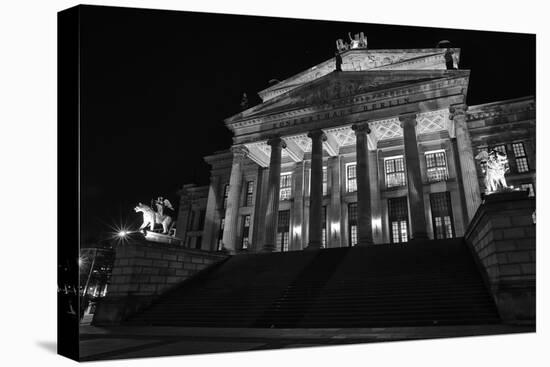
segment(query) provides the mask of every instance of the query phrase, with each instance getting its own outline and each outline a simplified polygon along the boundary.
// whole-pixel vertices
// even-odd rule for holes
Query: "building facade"
[[[416,239],[441,239],[463,236],[480,203],[485,187],[481,164],[474,158],[481,150],[494,149],[507,154],[509,162],[508,184],[535,192],[535,99],[530,97],[467,107],[466,102],[470,71],[448,68],[445,61],[445,49],[391,50],[352,49],[342,53],[342,71],[335,71],[335,59],[326,61],[260,92],[263,102],[224,121],[233,134],[233,147],[204,158],[211,167],[210,185],[201,187],[187,185],[182,188],[177,231],[185,246],[211,251],[282,251],[405,242]],[[454,58],[459,63],[460,50],[454,49]]]

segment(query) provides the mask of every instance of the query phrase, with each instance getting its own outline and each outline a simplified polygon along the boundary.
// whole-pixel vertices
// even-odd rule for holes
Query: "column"
[[[219,226],[220,224],[216,220],[216,208],[218,207],[219,191],[219,186],[220,176],[212,176],[211,175],[206,209],[202,243],[203,243],[205,248],[214,251],[217,249],[217,242]]]
[[[328,181],[330,193],[330,203],[327,214],[328,218],[327,222],[328,240],[328,247],[342,247],[341,224],[342,219],[341,212],[342,210],[340,188],[340,170],[341,160],[339,155],[334,157],[330,157],[328,161]]]
[[[276,247],[276,241],[278,218],[280,182],[281,162],[281,149],[287,146],[280,137],[270,139],[267,143],[271,146],[270,164],[268,180],[267,199],[265,210],[265,240],[263,248],[263,251],[270,252],[274,251]]]
[[[424,203],[423,190],[417,141],[416,134],[416,114],[408,114],[399,116],[403,130],[404,143],[405,149],[405,157],[407,176],[407,184],[409,200],[411,223],[411,235],[412,239],[423,239],[428,238],[427,234]]]
[[[322,130],[315,130],[308,133],[308,137],[312,139],[311,164],[310,202],[309,211],[309,238],[308,249],[320,249],[322,242],[322,203],[323,199],[322,192],[322,186],[323,162],[322,158],[323,148],[323,141],[327,139]]]
[[[380,198],[380,187],[378,161],[378,152],[375,146],[375,149],[368,152],[369,165],[369,174],[371,198],[372,227],[373,235],[373,243],[383,243],[382,222],[382,218]]]
[[[265,227],[265,197],[267,189],[267,183],[268,169],[260,166],[258,167],[257,180],[255,186],[256,193],[255,199],[253,227],[251,244],[255,252],[261,250],[260,244],[264,243]]]
[[[237,238],[238,230],[237,226],[238,220],[238,210],[239,208],[242,184],[242,167],[243,161],[246,156],[246,148],[241,146],[236,146],[231,148],[233,155],[233,160],[230,178],[227,205],[225,213],[225,220],[223,236],[223,248],[231,253],[236,251]]]
[[[304,161],[296,162],[293,172],[293,193],[292,216],[291,240],[290,245],[291,250],[299,250],[303,249],[302,223],[304,214],[304,204],[303,200],[304,192]]]
[[[450,117],[454,122],[457,145],[463,182],[464,192],[468,216],[466,226],[469,224],[481,202],[480,191],[476,168],[474,158],[474,152],[471,144],[471,140],[466,121],[465,110],[465,105],[456,105],[450,107]]]
[[[356,139],[356,162],[357,190],[357,196],[358,200],[357,204],[358,226],[358,245],[360,246],[373,245],[371,203],[371,198],[369,172],[369,167],[367,134],[371,132],[368,123],[354,124],[351,128],[355,131]]]

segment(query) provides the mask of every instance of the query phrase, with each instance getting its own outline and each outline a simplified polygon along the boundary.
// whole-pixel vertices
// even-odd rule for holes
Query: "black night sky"
[[[434,48],[438,41],[446,39],[461,49],[460,69],[472,69],[467,104],[472,105],[535,94],[535,35],[306,20],[84,6],[81,15],[81,117],[82,147],[81,162],[82,202],[84,210],[83,236],[87,241],[103,238],[110,225],[137,224],[142,218],[132,210],[139,201],[146,203],[156,196],[167,196],[175,205],[178,201],[177,190],[185,183],[208,184],[210,170],[201,157],[231,146],[231,133],[224,127],[223,119],[239,112],[239,103],[243,92],[247,92],[251,105],[261,102],[255,93],[267,87],[271,79],[282,80],[332,57],[336,38],[347,40],[348,31],[354,34],[362,31],[367,35],[369,49]]]

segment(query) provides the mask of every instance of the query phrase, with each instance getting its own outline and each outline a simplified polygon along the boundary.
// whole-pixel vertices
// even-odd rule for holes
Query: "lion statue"
[[[168,233],[173,225],[173,220],[171,216],[156,212],[150,207],[140,202],[134,209],[136,213],[141,212],[143,213],[143,222],[139,229],[140,230],[144,230],[149,226],[150,230],[153,231],[156,224],[161,224],[163,228],[163,234],[168,234]]]
[[[506,155],[493,149],[490,153],[483,151],[474,158],[486,164],[486,168],[482,169],[485,176],[485,185],[486,189],[484,193],[488,194],[499,191],[504,191],[507,189],[512,189],[506,184],[505,173],[509,172],[508,161]]]

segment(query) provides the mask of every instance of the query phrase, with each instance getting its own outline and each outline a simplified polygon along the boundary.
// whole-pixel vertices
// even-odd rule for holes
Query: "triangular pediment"
[[[268,101],[244,111],[225,120],[229,123],[240,120],[259,117],[307,107],[338,103],[339,100],[376,91],[401,87],[426,82],[464,76],[467,77],[469,72],[462,70],[412,70],[397,71],[390,71],[335,72],[294,89]]]

